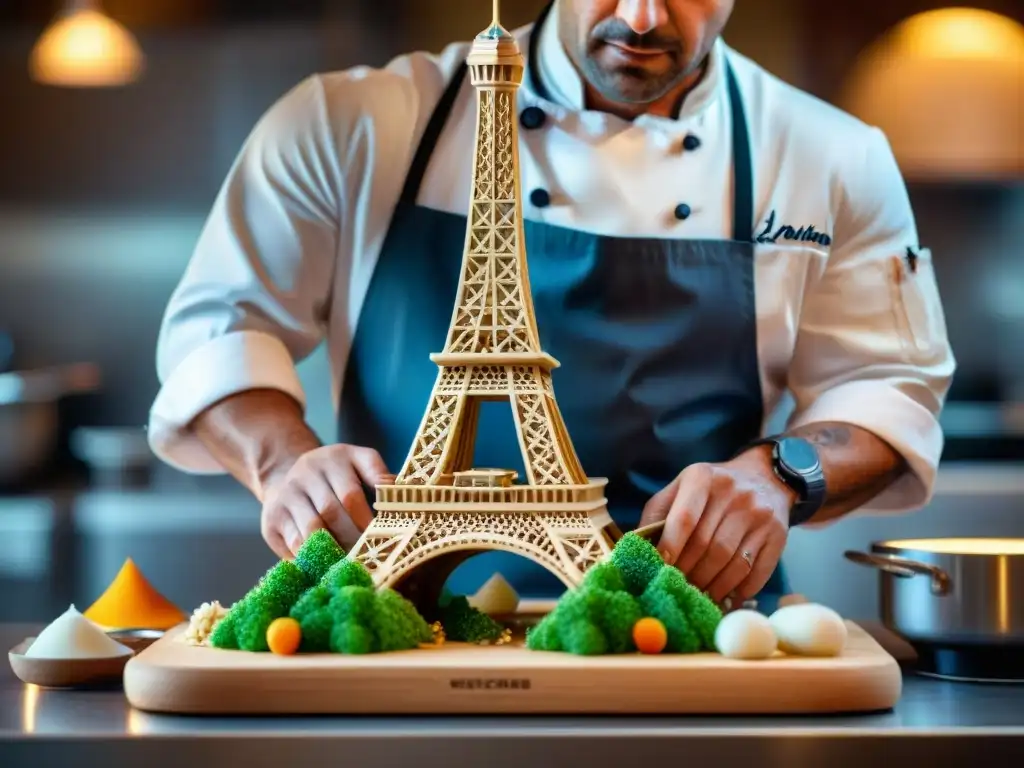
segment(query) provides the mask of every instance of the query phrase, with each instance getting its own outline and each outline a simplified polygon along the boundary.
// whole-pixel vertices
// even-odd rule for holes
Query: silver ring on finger
[[[742,559],[745,561],[749,568],[752,568],[754,563],[754,558],[752,553],[748,550],[743,550],[740,554]]]

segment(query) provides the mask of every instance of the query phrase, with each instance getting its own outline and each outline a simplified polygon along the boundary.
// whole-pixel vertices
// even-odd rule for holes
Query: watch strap
[[[820,469],[811,476],[804,476],[805,488],[803,496],[799,498],[790,510],[789,519],[789,527],[795,527],[807,522],[821,507],[824,503],[826,492],[825,480],[823,474]]]

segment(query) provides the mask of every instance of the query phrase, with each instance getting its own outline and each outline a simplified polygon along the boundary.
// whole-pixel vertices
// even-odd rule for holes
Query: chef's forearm
[[[905,460],[888,443],[865,429],[841,422],[819,422],[791,430],[788,434],[805,438],[814,444],[817,449],[825,477],[827,494],[825,503],[809,522],[816,523],[838,518],[866,504],[896,480],[906,469]]]
[[[197,437],[224,468],[262,501],[266,487],[284,474],[300,456],[321,446],[319,439],[305,421],[301,407],[293,398],[277,390],[249,390],[229,397],[206,409],[192,423],[191,428]]]

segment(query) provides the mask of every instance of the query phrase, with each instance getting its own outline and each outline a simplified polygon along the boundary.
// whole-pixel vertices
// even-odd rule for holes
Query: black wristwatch
[[[797,494],[797,500],[790,511],[789,520],[790,527],[795,527],[809,520],[824,503],[826,495],[826,483],[817,450],[809,441],[799,437],[783,436],[759,439],[747,446],[744,450],[760,445],[768,444],[772,446],[772,465],[777,476]]]

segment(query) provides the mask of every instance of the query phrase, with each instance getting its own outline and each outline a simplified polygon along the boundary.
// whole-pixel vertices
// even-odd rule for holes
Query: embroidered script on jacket
[[[775,227],[776,211],[772,210],[768,217],[763,230],[756,237],[755,243],[774,243],[781,239],[782,240],[817,243],[822,246],[828,246],[832,243],[830,235],[816,231],[814,227],[810,225],[797,228],[785,224]]]

